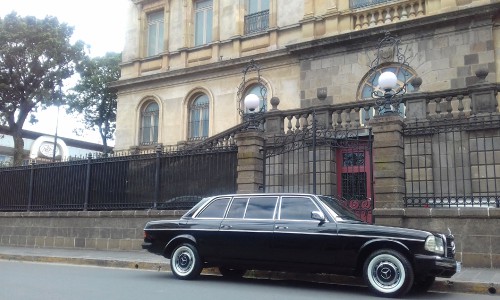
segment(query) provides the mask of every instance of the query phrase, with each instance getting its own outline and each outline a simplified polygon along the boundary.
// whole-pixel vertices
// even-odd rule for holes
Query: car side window
[[[244,217],[246,219],[273,219],[277,200],[277,197],[253,197],[249,199]]]
[[[235,197],[232,202],[227,215],[226,218],[243,218],[244,216],[247,205],[248,199],[247,197],[243,198],[237,198]]]
[[[223,218],[227,206],[229,202],[230,198],[219,198],[210,203],[207,207],[204,208],[202,212],[197,215],[197,218]]]
[[[282,197],[280,215],[280,219],[297,220],[312,220],[311,216],[311,212],[320,210],[317,207],[310,198],[304,197]]]

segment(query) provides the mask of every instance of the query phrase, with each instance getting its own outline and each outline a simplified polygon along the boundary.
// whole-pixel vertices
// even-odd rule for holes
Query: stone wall
[[[185,211],[152,211],[100,211],[72,212],[0,212],[0,246],[16,246],[46,248],[65,248],[111,250],[122,250],[127,251],[140,250],[143,239],[143,228],[148,221],[162,219],[178,219]]]
[[[143,227],[148,221],[163,219],[178,219],[185,211],[97,211],[95,212],[48,212],[0,213],[0,246],[16,246],[46,248],[64,248],[131,251],[140,250],[143,237]],[[457,259],[463,262],[465,267],[500,268],[500,209],[496,208],[464,208],[442,209],[418,208],[398,208],[388,209],[374,209],[375,224],[446,232],[450,229],[455,236],[457,249]]]
[[[462,261],[464,267],[491,268],[500,268],[500,233],[498,229],[500,226],[500,209],[496,208],[442,208],[438,209],[424,208],[396,208],[392,209],[375,209],[373,213],[376,224],[430,230],[446,233],[449,228],[454,235],[456,242],[457,260]]]

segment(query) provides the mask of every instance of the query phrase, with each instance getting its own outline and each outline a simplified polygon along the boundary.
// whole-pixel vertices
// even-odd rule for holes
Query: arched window
[[[254,94],[258,96],[260,101],[259,102],[259,108],[258,110],[262,111],[266,111],[267,108],[266,99],[267,90],[265,86],[261,84],[252,84],[246,91],[244,95],[243,100],[244,100],[246,96],[250,94]],[[248,109],[244,108],[245,113],[249,113]],[[243,101],[242,100],[242,105],[244,105]]]
[[[362,82],[359,87],[357,95],[357,99],[361,100],[365,100],[372,99],[372,92],[377,91],[383,92],[378,86],[378,79],[380,75],[384,72],[388,71],[393,72],[396,76],[398,80],[398,84],[401,88],[406,83],[406,91],[411,93],[414,89],[411,82],[416,76],[416,72],[406,66],[398,64],[392,64],[390,65],[381,66],[372,73],[367,75]],[[366,110],[360,110],[361,115],[360,118],[362,123],[364,122],[366,115]],[[401,116],[404,116],[405,108],[402,103],[399,108],[399,112]],[[370,118],[374,117],[375,112],[373,108],[368,111],[369,117]]]
[[[140,142],[141,145],[153,145],[158,143],[158,134],[159,112],[159,105],[155,102],[150,102],[146,104],[141,112]]]
[[[196,140],[203,139],[208,137],[209,127],[209,99],[207,95],[201,94],[196,97],[192,102],[189,108],[189,140]]]

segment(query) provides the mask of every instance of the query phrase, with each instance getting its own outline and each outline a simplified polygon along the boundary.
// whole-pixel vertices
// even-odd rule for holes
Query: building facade
[[[131,0],[126,44],[123,54],[122,77],[116,84],[119,90],[116,141],[115,149],[148,148],[156,144],[171,145],[204,139],[241,123],[242,98],[247,94],[261,92],[260,98],[268,109],[271,97],[279,97],[281,110],[358,102],[370,98],[374,87],[373,75],[388,69],[396,72],[400,83],[419,77],[423,80],[421,90],[429,92],[470,86],[477,81],[474,72],[481,68],[489,70],[488,82],[498,82],[498,49],[500,45],[500,32],[497,25],[500,2],[487,0],[413,0],[389,1],[289,0],[200,0],[196,1],[166,0]],[[404,69],[399,68],[392,58],[382,59],[374,66],[373,50],[386,31],[399,37],[408,63]],[[251,71],[243,77],[242,71],[252,59],[260,65],[260,74]],[[408,84],[409,92],[414,86]]]

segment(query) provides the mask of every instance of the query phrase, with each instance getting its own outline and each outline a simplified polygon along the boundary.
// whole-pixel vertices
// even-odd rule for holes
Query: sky
[[[122,52],[124,45],[127,14],[127,7],[131,0],[0,0],[0,18],[14,11],[23,16],[34,16],[41,19],[48,15],[57,17],[59,21],[66,23],[75,28],[72,41],[81,40],[90,46],[89,55],[93,57],[102,56],[107,52]],[[72,132],[75,127],[83,128],[83,125],[75,122],[75,116],[67,116],[61,107],[59,117],[58,135],[65,137],[100,143],[99,134],[87,132],[82,136],[77,136]],[[54,135],[57,121],[57,108],[53,107],[36,114],[39,122],[33,127],[27,121],[23,129],[31,130],[48,134]]]

